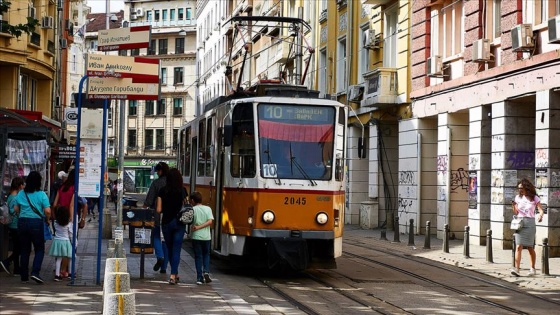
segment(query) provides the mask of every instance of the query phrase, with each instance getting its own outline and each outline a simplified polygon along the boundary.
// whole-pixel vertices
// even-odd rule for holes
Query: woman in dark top
[[[167,174],[166,185],[159,191],[157,199],[156,210],[158,213],[162,213],[162,219],[161,226],[168,251],[171,268],[171,272],[169,284],[176,284],[179,282],[178,269],[183,238],[186,230],[186,226],[178,222],[176,218],[185,201],[187,194],[183,186],[182,175],[176,168],[171,168]]]

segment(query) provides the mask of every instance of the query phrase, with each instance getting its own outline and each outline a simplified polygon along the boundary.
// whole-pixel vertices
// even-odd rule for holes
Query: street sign
[[[93,54],[88,54],[87,59],[87,75],[90,76],[113,77],[118,78],[132,78],[132,83],[159,83],[159,60],[150,58],[140,57],[130,57],[109,55]]]
[[[133,83],[131,78],[103,78],[89,77],[87,90],[89,99],[108,99],[131,100],[159,100],[159,84],[151,83]]]
[[[112,51],[130,49],[148,48],[149,46],[151,30],[151,26],[139,26],[127,28],[120,28],[104,30],[98,30],[98,51]]]

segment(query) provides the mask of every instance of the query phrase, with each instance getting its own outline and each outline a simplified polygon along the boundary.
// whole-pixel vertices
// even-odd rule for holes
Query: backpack
[[[13,216],[14,215],[10,214],[8,205],[4,203],[0,207],[0,224],[7,225],[8,225],[12,222],[13,218]]]
[[[189,225],[193,223],[194,219],[194,210],[191,204],[187,203],[188,204],[183,205],[180,211],[178,212],[177,217],[178,222],[184,225]]]

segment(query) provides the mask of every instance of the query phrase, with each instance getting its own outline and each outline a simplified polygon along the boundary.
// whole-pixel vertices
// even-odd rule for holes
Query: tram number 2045
[[[287,205],[305,205],[306,203],[306,197],[284,197],[284,204]]]

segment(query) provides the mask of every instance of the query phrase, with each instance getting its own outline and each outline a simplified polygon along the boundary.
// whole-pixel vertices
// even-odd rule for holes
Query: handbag
[[[24,193],[27,199],[32,210],[44,220],[44,239],[45,241],[53,239],[53,235],[49,224],[47,220],[46,221],[46,216],[43,214],[33,205],[28,196],[27,193]]]
[[[177,221],[181,224],[185,225],[189,225],[193,223],[194,219],[194,210],[191,204],[187,203],[187,204],[183,205],[180,211],[178,212],[177,217]]]
[[[522,228],[523,228],[523,219],[516,216],[513,216],[513,218],[511,222],[510,227],[513,230],[518,230]]]

